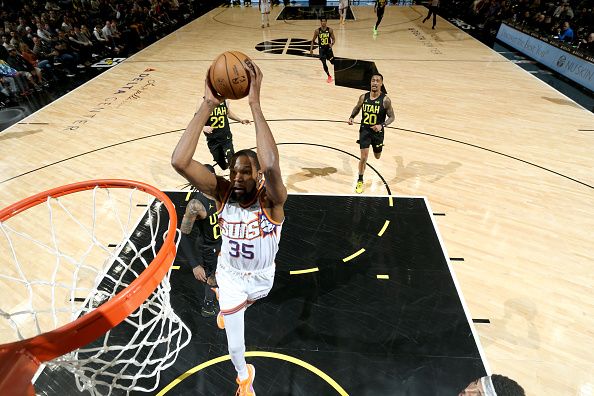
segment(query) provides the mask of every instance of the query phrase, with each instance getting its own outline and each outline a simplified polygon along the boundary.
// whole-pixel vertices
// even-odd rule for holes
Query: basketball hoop
[[[148,391],[156,389],[160,371],[170,366],[179,352],[190,341],[190,331],[171,308],[169,297],[169,273],[176,254],[177,217],[174,205],[164,193],[149,185],[134,181],[113,179],[85,181],[60,187],[34,195],[0,211],[0,238],[4,237],[0,258],[0,265],[7,273],[0,272],[0,286],[10,294],[13,290],[24,290],[22,300],[16,299],[18,307],[8,311],[0,303],[0,323],[5,320],[4,333],[14,330],[13,340],[0,346],[0,394],[35,395],[31,381],[41,362],[53,367],[62,367],[75,374],[78,388],[90,390],[92,394],[102,393],[100,388],[110,392],[115,388]],[[38,271],[26,269],[27,260],[42,269],[48,268],[49,279],[35,279]],[[150,241],[143,246],[134,227],[141,226],[150,231]],[[34,212],[25,227],[16,222],[15,216],[30,210]],[[37,235],[44,227],[44,215],[36,214],[47,207],[49,237]],[[93,204],[93,217],[76,210],[90,200]],[[124,320],[125,335],[109,336]],[[144,211],[138,224],[132,225],[135,211]],[[144,204],[134,204],[137,194],[146,199]],[[73,233],[65,238],[60,234],[63,228]],[[108,244],[120,237],[118,245]],[[138,383],[137,378],[144,378],[145,383]],[[40,289],[42,297],[34,295]],[[167,221],[161,222],[161,217],[168,217]],[[65,280],[58,277],[67,273]],[[82,273],[91,275],[82,279]],[[36,334],[28,335],[33,328]],[[47,332],[47,326],[55,327]]]

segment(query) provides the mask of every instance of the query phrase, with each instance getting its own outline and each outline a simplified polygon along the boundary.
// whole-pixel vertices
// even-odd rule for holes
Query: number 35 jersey
[[[236,270],[243,271],[257,271],[267,269],[274,265],[274,261],[278,250],[282,227],[282,222],[278,223],[271,219],[269,215],[263,207],[261,202],[265,189],[260,187],[252,203],[243,205],[233,200],[229,193],[219,213],[218,218],[222,239],[222,244],[220,253],[219,262]]]
[[[384,107],[384,100],[385,94],[381,93],[378,98],[374,99],[370,99],[370,92],[367,92],[364,97],[362,108],[362,114],[361,129],[370,129],[372,126],[384,123],[386,118],[387,111]]]

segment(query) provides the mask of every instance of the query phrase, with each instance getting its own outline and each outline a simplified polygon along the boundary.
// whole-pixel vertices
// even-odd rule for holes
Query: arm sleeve
[[[195,247],[192,238],[197,238],[197,244],[202,245],[202,235],[197,235],[193,233],[187,234],[182,234],[180,242],[180,247],[183,254],[187,259],[191,267],[194,268],[198,267],[201,263],[197,259]]]

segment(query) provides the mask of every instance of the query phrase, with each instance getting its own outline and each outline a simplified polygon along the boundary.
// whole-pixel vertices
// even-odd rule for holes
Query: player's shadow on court
[[[325,167],[323,168],[302,168],[303,171],[298,173],[289,175],[287,179],[287,186],[289,190],[297,192],[306,192],[309,190],[299,188],[294,184],[298,183],[313,179],[313,178],[329,176],[329,175],[337,173],[337,169],[333,167]]]
[[[462,164],[455,161],[451,161],[446,164],[442,164],[416,161],[412,161],[405,165],[402,157],[399,156],[394,157],[397,166],[396,171],[396,177],[389,182],[392,183],[398,183],[409,179],[429,176],[433,176],[428,182],[433,183],[441,179],[449,174],[454,173]]]

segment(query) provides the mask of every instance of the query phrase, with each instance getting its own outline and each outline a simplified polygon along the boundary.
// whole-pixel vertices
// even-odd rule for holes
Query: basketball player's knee
[[[383,144],[379,144],[379,145],[373,147],[373,152],[376,159],[379,159],[381,156],[383,149]]]
[[[242,343],[235,343],[229,342],[228,349],[230,355],[243,355],[245,352],[245,345]]]

